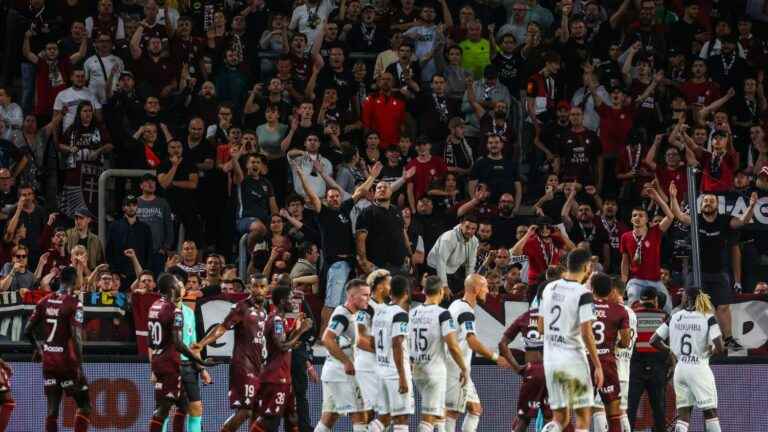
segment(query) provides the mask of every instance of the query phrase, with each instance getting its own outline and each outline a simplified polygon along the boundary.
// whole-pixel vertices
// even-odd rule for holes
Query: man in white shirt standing
[[[327,20],[329,15],[335,8],[333,0],[306,0],[304,4],[294,9],[289,26],[289,29],[294,32],[297,31],[306,35],[308,41],[315,41],[317,33],[321,29],[323,22]],[[308,45],[307,50],[312,49]]]
[[[588,432],[590,425],[594,388],[603,386],[603,375],[592,330],[592,323],[595,319],[593,295],[583,286],[590,274],[591,252],[583,249],[575,249],[567,255],[566,272],[561,279],[549,283],[544,290],[539,308],[538,329],[543,334],[544,344],[544,368],[550,406],[553,412],[553,420],[543,427],[542,432],[561,432],[570,422],[570,410],[575,412],[575,432]],[[586,352],[588,352],[594,368],[594,382],[590,376],[590,369]]]
[[[422,6],[419,17],[419,25],[411,28],[402,34],[403,36],[412,39],[415,44],[415,56],[417,61],[421,64],[423,59],[430,58],[427,62],[422,65],[420,81],[424,83],[430,82],[437,70],[435,64],[432,54],[435,44],[437,29],[437,25],[435,24],[436,14],[435,6],[431,3],[427,3]],[[442,8],[443,16],[443,24],[448,31],[453,27],[452,15],[445,0],[439,0]]]
[[[101,104],[91,91],[85,87],[86,77],[84,70],[77,67],[72,70],[71,79],[72,85],[58,94],[55,99],[54,104],[54,121],[62,121],[62,130],[65,130],[74,123],[77,107],[82,101],[88,101],[92,103],[97,122],[101,122]]]
[[[105,103],[107,99],[106,85],[111,85],[114,90],[117,84],[117,79],[125,68],[122,59],[112,53],[112,36],[106,33],[101,33],[96,38],[95,43],[96,53],[86,60],[83,67],[85,71],[88,87],[91,92],[101,104]]]
[[[441,234],[427,256],[427,265],[435,270],[441,281],[455,293],[460,292],[463,287],[465,277],[474,271],[476,264],[479,241],[475,235],[478,228],[478,223],[475,217],[470,214],[462,218],[461,224]]]

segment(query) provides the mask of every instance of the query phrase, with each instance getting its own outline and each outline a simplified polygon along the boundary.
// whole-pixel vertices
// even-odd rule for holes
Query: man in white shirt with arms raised
[[[549,283],[544,290],[539,308],[539,331],[543,334],[544,344],[544,367],[550,406],[553,412],[553,420],[543,428],[541,432],[561,432],[570,422],[570,410],[575,412],[575,432],[588,432],[590,425],[594,388],[603,386],[603,372],[600,363],[592,330],[592,322],[595,318],[593,296],[583,285],[591,273],[590,265],[591,252],[578,248],[571,251],[566,257],[566,272],[563,278]],[[585,349],[587,350],[594,367],[594,383],[590,376],[590,369]]]
[[[446,402],[446,431],[454,432],[459,415],[468,410],[462,425],[462,432],[473,432],[477,430],[482,410],[481,403],[474,384],[471,379],[470,371],[473,352],[493,361],[503,368],[512,368],[507,360],[483,345],[477,336],[474,310],[478,301],[484,301],[489,291],[485,277],[475,274],[471,274],[466,278],[464,286],[464,297],[453,302],[449,308],[452,318],[456,321],[459,345],[467,370],[465,383],[461,383],[461,370],[455,361],[446,361],[448,372]]]

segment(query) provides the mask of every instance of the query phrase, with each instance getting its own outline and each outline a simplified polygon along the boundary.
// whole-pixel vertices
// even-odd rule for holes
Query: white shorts
[[[620,409],[626,411],[628,408],[628,399],[629,381],[620,381]]]
[[[446,397],[445,402],[446,410],[461,413],[466,412],[466,403],[481,403],[475,386],[470,378],[463,387],[462,387],[458,378],[449,376],[447,380]]]
[[[414,379],[415,388],[421,396],[421,413],[436,416],[444,416],[446,404],[446,376],[425,376]]]
[[[410,415],[414,414],[415,408],[415,402],[413,394],[413,385],[410,379],[408,381],[408,392],[404,394],[399,393],[399,381],[396,377],[395,379],[380,379],[379,384],[380,392],[379,390],[378,404],[375,408],[378,415],[387,414],[391,416],[395,416]]]
[[[379,403],[378,400],[380,399],[379,394],[380,389],[379,378],[375,371],[356,371],[355,375],[362,397],[365,411],[374,410]]]
[[[548,393],[548,397],[550,408],[554,410],[566,408],[577,409],[590,407],[594,406],[594,390],[590,373],[590,369],[585,359],[583,363],[580,361],[558,364],[544,364],[545,376]],[[574,386],[579,388],[578,395],[572,392]],[[560,379],[555,379],[556,374]]]
[[[361,412],[365,411],[362,397],[357,383],[353,379],[349,381],[337,382],[322,382],[322,393],[323,399],[322,408],[322,412],[334,413],[342,415],[347,415],[351,413]]]
[[[690,366],[676,366],[673,379],[676,398],[676,408],[694,407],[704,410],[717,408],[718,402],[717,391],[714,376],[708,365]]]

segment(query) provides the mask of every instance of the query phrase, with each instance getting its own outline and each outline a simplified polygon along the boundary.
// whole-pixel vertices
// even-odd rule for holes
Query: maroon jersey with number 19
[[[249,298],[234,304],[229,313],[222,324],[228,330],[234,329],[235,333],[234,341],[235,345],[229,375],[229,390],[228,395],[231,409],[252,408],[256,407],[257,395],[260,386],[259,377],[266,354],[266,345],[264,336],[265,324],[267,315],[263,306],[258,304],[253,299]]]

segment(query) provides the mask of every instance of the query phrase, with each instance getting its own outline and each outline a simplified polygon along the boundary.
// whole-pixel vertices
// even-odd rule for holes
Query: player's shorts
[[[449,375],[447,379],[446,398],[445,404],[447,410],[461,413],[465,412],[467,403],[481,403],[475,386],[470,377],[463,387],[458,378]]]
[[[620,408],[625,411],[628,409],[628,399],[629,381],[621,381],[620,379],[620,398],[621,396]]]
[[[518,416],[525,417],[529,419],[536,418],[539,408],[543,409],[545,418],[551,418],[551,412],[549,408],[544,370],[542,363],[530,363],[522,378],[523,379],[518,398],[517,413]]]
[[[231,409],[237,410],[242,409],[252,409],[257,408],[257,394],[259,390],[260,383],[259,376],[240,367],[231,367],[229,374],[229,389],[228,396]]]
[[[176,401],[181,400],[182,390],[182,381],[180,372],[175,373],[167,373],[161,374],[155,373],[156,382],[155,383],[155,400],[170,399]]]
[[[414,414],[415,408],[415,403],[413,391],[413,385],[411,380],[407,380],[408,388],[407,393],[401,394],[399,391],[399,379],[380,379],[380,391],[379,404],[376,408],[377,414],[387,414],[391,416],[395,416],[410,415]]]
[[[602,408],[605,403],[609,403],[621,399],[620,388],[620,383],[618,375],[617,362],[608,358],[601,357],[600,360],[604,378],[603,383],[603,387],[595,389],[594,406]],[[594,373],[594,369],[590,362],[590,372],[592,376]]]
[[[181,371],[182,385],[187,398],[189,402],[196,402],[201,400],[201,395],[198,372],[191,365],[183,364],[181,367]]]
[[[322,382],[322,393],[323,397],[322,412],[336,413],[342,415],[347,415],[351,413],[362,412],[366,411],[360,389],[357,383],[353,378],[347,381]]]
[[[367,411],[374,410],[378,404],[379,396],[379,378],[375,371],[362,371],[356,370],[355,377],[362,397],[364,409]]]
[[[5,369],[0,367],[0,392],[6,392],[10,390],[10,378],[9,374]]]
[[[53,388],[57,387],[64,391],[67,395],[72,395],[79,392],[88,390],[88,386],[87,381],[79,369],[75,369],[66,371],[54,370],[43,370],[44,386],[45,389]]]
[[[565,363],[545,364],[544,368],[550,408],[553,410],[562,409],[568,407],[575,409],[585,408],[593,406],[593,394],[594,390],[590,373],[590,368],[586,359],[581,360],[576,360]]]
[[[687,365],[683,366],[678,365],[674,372],[674,387],[676,398],[676,408],[680,408],[693,407],[704,410],[716,408],[718,403],[717,391],[714,376],[708,365],[691,366]]]
[[[444,416],[447,390],[446,375],[428,375],[414,378],[414,386],[421,396],[421,413],[436,416]]]
[[[277,383],[264,383],[259,387],[258,398],[258,410],[260,415],[265,416],[272,416],[281,417],[285,414],[292,415],[295,411],[295,399],[292,390],[291,384]]]

